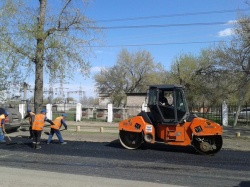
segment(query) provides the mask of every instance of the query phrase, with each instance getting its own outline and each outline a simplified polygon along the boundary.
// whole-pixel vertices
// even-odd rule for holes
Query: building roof
[[[154,87],[162,89],[168,89],[179,88],[183,88],[183,86],[175,84],[163,84],[161,85],[152,85],[148,86],[151,88]]]
[[[146,96],[148,94],[146,93],[126,93],[127,96]]]

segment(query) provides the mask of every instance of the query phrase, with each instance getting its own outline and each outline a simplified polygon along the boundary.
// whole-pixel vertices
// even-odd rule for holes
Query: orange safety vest
[[[32,128],[32,130],[41,130],[39,131],[43,130],[44,124],[45,126],[45,121],[46,115],[42,114],[38,114],[36,115],[35,116]]]
[[[29,122],[31,126],[33,122],[32,117],[35,116],[35,113],[31,112],[29,112]]]
[[[3,114],[1,115],[0,116],[0,128],[2,128],[2,119],[5,119],[5,115]]]
[[[61,121],[63,118],[64,117],[60,116],[58,117],[52,122],[56,125],[51,125],[51,128],[57,130],[59,130],[62,124]]]

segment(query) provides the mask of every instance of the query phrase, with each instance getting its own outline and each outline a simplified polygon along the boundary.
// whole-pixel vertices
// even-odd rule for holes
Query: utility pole
[[[64,93],[63,86],[63,82],[61,78],[60,82],[59,91],[59,97],[64,98]]]
[[[80,84],[79,91],[79,102],[81,102],[83,98],[83,94],[86,92],[82,91],[82,88]]]
[[[52,103],[54,98],[53,99],[54,94],[53,89],[53,78],[54,77],[50,76],[49,81],[49,98],[48,98],[50,103]]]
[[[23,96],[23,100],[27,100],[27,91],[31,91],[30,92],[34,91],[34,87],[33,89],[29,87],[31,86],[27,83],[25,81],[22,86],[23,86],[23,94],[24,92]]]
[[[24,91],[23,100],[26,101],[27,99],[27,93],[28,85],[25,81],[23,84],[23,93]]]

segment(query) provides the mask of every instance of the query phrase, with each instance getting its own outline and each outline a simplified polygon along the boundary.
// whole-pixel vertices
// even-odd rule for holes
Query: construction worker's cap
[[[66,117],[66,114],[62,114],[63,117]]]
[[[10,114],[6,111],[5,110],[5,115],[8,116]]]
[[[27,109],[27,112],[31,112],[31,110],[29,109]]]
[[[43,109],[42,108],[41,113],[46,113],[46,111],[47,110]]]

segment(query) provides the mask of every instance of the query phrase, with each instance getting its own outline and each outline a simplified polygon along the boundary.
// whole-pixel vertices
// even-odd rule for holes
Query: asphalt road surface
[[[33,170],[60,173],[64,176],[64,180],[59,180],[57,184],[64,185],[63,181],[66,181],[74,176],[82,176],[82,179],[88,175],[90,180],[89,183],[82,186],[93,186],[99,177],[112,180],[116,180],[112,186],[118,186],[120,180],[128,180],[127,185],[119,185],[122,186],[139,186],[138,182],[145,182],[149,185],[142,185],[142,186],[171,185],[189,186],[224,187],[245,187],[250,186],[250,152],[246,151],[238,151],[222,150],[214,156],[206,156],[196,153],[192,147],[173,147],[161,144],[155,145],[151,145],[147,144],[136,150],[128,150],[123,148],[117,140],[110,142],[94,142],[70,141],[65,145],[61,145],[56,142],[46,145],[46,139],[41,142],[42,149],[36,150],[31,148],[31,140],[20,137],[12,137],[12,144],[0,144],[0,167],[7,168],[23,169],[19,171]],[[46,179],[48,180],[56,176],[52,175]],[[148,182],[152,182],[157,185],[154,185]],[[15,179],[13,178],[13,184]]]

